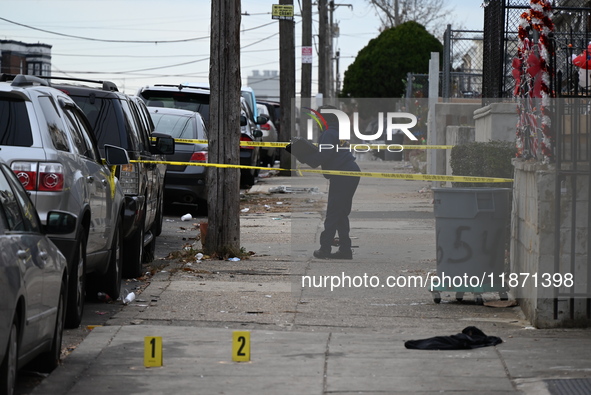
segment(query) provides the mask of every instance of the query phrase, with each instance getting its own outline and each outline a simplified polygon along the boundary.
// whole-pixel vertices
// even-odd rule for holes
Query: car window
[[[150,136],[152,132],[151,126],[147,124],[147,121],[143,118],[141,109],[135,102],[131,101],[129,103],[130,109],[134,115],[135,123],[138,135],[138,139],[140,142],[140,150],[145,151],[149,151],[150,141]]]
[[[205,94],[192,92],[156,91],[145,90],[140,94],[146,101],[147,106],[176,108],[199,112],[207,125],[209,121],[209,108],[210,98],[209,94]]]
[[[35,207],[27,196],[22,187],[17,184],[13,177],[7,177],[7,169],[3,166],[0,172],[0,209],[4,218],[8,228],[13,231],[26,232],[40,232],[40,226]]]
[[[107,144],[124,147],[120,139],[120,135],[118,124],[118,119],[120,119],[113,103],[113,99],[103,98],[99,98],[92,95],[90,96],[72,96],[72,98],[85,114],[93,130],[100,149],[103,149],[104,144]]]
[[[128,102],[124,100],[120,100],[125,120],[125,125],[127,132],[129,144],[128,147],[122,147],[129,149],[136,149],[136,148],[140,151],[145,151],[147,150],[141,135],[141,131],[140,131],[133,113],[130,107]]]
[[[53,98],[46,96],[41,96],[39,99],[39,103],[43,112],[49,133],[55,149],[68,152],[70,151],[69,144],[66,132],[64,131],[63,122],[60,116]]]
[[[82,131],[86,129],[82,122],[79,118],[79,116],[76,112],[69,108],[65,108],[64,111],[66,115],[66,121],[70,129],[73,141],[75,148],[80,155],[87,157],[95,161],[99,159],[93,149],[92,142],[88,140],[87,136]]]
[[[183,115],[155,113],[151,115],[155,126],[155,131],[157,132],[169,134],[171,137],[175,138],[192,139],[197,138],[197,131],[195,125],[191,120],[191,118]]]
[[[33,143],[32,133],[25,101],[21,100],[15,100],[8,98],[0,98],[0,145],[30,147]]]

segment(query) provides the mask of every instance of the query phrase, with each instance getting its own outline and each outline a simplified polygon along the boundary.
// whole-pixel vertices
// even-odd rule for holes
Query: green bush
[[[478,177],[513,178],[514,170],[510,160],[515,157],[517,152],[515,143],[503,141],[493,141],[491,142],[473,142],[454,146],[451,151],[450,164],[454,175]],[[512,183],[465,183],[453,182],[453,187],[483,187],[506,188],[512,188]]]

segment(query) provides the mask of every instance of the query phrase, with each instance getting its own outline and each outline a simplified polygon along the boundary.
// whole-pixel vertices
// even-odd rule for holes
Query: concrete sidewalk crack
[[[323,389],[321,393],[326,394],[328,390],[327,386],[328,376],[328,361],[330,345],[331,340],[332,336],[332,332],[329,332],[326,344],[325,353],[324,365],[323,380]]]

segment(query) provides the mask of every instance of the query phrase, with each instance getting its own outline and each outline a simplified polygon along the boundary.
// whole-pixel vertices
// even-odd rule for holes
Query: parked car
[[[208,159],[208,142],[201,143],[180,141],[179,140],[207,140],[207,129],[200,113],[181,109],[160,107],[148,107],[156,132],[168,134],[175,139],[175,153],[166,157],[171,162],[183,162],[206,163]],[[188,204],[196,204],[199,211],[203,213],[207,213],[207,192],[206,183],[207,167],[202,166],[175,164],[168,164],[164,184],[164,195],[166,201]]]
[[[193,86],[186,84],[178,85],[159,85],[147,86],[139,89],[136,95],[144,100],[149,107],[165,107],[182,109],[196,111],[201,114],[208,129],[209,129],[210,93],[208,86],[204,84]],[[246,121],[241,123],[241,132],[240,141],[261,141],[262,132],[257,129],[252,115],[244,98],[241,98],[241,113],[247,117]],[[259,147],[240,147],[240,165],[259,166]],[[258,171],[254,169],[241,169],[241,178],[240,182],[242,186],[249,186],[254,184]],[[258,123],[265,123],[267,119],[263,117],[257,119]]]
[[[268,108],[263,104],[257,103],[258,112],[262,115],[267,117],[269,121],[259,126],[263,134],[262,139],[263,142],[278,142],[278,133],[275,125],[271,119]],[[261,164],[264,168],[268,166],[273,167],[275,160],[278,159],[278,149],[275,147],[261,147]]]
[[[264,100],[257,100],[257,105],[264,105],[267,109],[266,113],[277,129],[278,137],[279,139],[281,136],[280,126],[281,114],[281,107],[279,102]]]
[[[174,154],[174,140],[169,136],[152,135],[153,125],[143,102],[117,91],[116,85],[110,82],[70,79],[69,83],[55,84],[53,86],[67,93],[78,105],[87,116],[92,126],[102,155],[107,144],[123,148],[127,151],[131,162],[118,168],[116,174],[122,186],[125,197],[125,207],[123,225],[124,246],[123,251],[124,261],[123,272],[126,277],[137,277],[143,274],[143,263],[152,261],[154,256],[155,239],[162,229],[163,209],[163,190],[165,171],[165,166],[134,161],[162,161],[162,155]],[[87,85],[73,85],[73,83],[83,83]],[[153,136],[156,142],[150,141]],[[99,86],[87,86],[94,84]]]
[[[68,284],[67,262],[65,257],[45,233],[66,234],[76,232],[76,217],[69,213],[52,211],[47,214],[46,227],[42,226],[35,208],[23,187],[7,165],[0,162],[0,247],[2,251],[0,257],[0,317],[0,394],[13,394],[17,371],[22,366],[36,358],[36,370],[49,372],[55,368],[60,360],[63,330],[65,321],[66,299]]]
[[[76,230],[68,234],[48,234],[67,259],[69,268],[67,315],[66,324],[69,328],[78,326],[82,316],[87,285],[87,274],[96,274],[89,278],[89,289],[107,292],[112,297],[118,297],[121,279],[121,232],[124,204],[124,195],[119,181],[110,170],[112,165],[125,165],[130,162],[124,149],[116,147],[105,147],[106,165],[102,160],[91,128],[85,115],[71,98],[62,92],[48,86],[47,81],[35,77],[22,75],[14,76],[4,75],[1,79],[13,82],[0,82],[0,158],[12,169],[27,191],[43,222],[51,209],[73,214],[76,219]]]

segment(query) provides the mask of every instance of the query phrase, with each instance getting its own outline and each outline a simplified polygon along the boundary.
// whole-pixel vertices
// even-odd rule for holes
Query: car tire
[[[123,235],[121,229],[121,219],[118,219],[115,229],[110,253],[109,265],[106,273],[101,277],[99,282],[102,286],[103,292],[110,296],[112,300],[117,300],[120,295],[121,283],[123,275],[122,273],[123,267],[123,257],[122,253],[123,245]]]
[[[18,353],[19,345],[17,321],[13,320],[12,326],[10,328],[8,343],[4,359],[0,365],[0,393],[13,395],[16,381],[18,359]]]
[[[43,373],[49,373],[57,367],[61,358],[61,352],[65,320],[66,300],[67,281],[64,279],[62,282],[59,299],[54,334],[50,351],[42,354],[37,358],[36,368]]]
[[[132,278],[141,277],[143,269],[144,238],[145,214],[139,227],[127,243],[125,244],[129,246],[123,249],[125,265],[123,273],[126,278]]]
[[[256,170],[252,169],[241,169],[240,181],[240,185],[243,187],[252,186],[255,184],[256,172]]]
[[[159,199],[159,201],[154,222],[152,226],[152,232],[154,236],[155,237],[159,236],[162,232],[163,226],[163,217],[164,219],[163,211],[164,207],[163,196],[162,194]]]
[[[143,262],[145,263],[149,263],[153,261],[155,257],[155,253],[156,237],[154,237],[150,243],[144,247],[143,258]]]
[[[83,315],[86,292],[86,233],[82,231],[78,238],[74,260],[74,263],[71,268],[68,280],[68,298],[66,314],[66,328],[70,329],[79,327]]]

